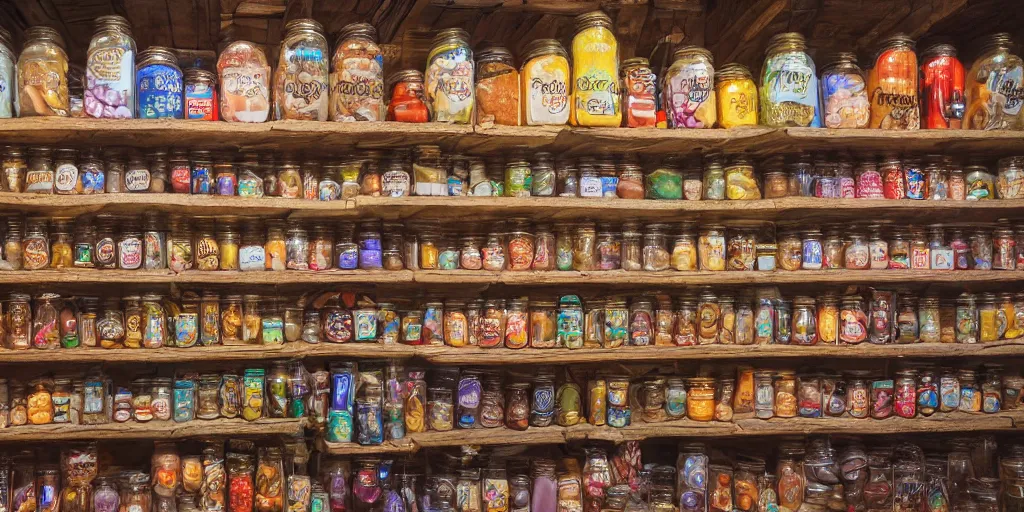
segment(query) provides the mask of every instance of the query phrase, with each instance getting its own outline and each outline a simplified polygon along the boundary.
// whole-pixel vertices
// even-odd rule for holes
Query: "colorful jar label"
[[[805,53],[788,53],[772,57],[766,61],[762,103],[765,117],[769,125],[774,126],[793,125],[807,127],[821,127],[821,122],[818,101],[818,84],[815,71],[807,62],[811,62]]]
[[[181,72],[169,66],[154,64],[143,68],[138,72],[137,81],[138,106],[139,106],[138,118],[143,119],[173,118],[178,119],[183,118],[183,100],[182,95],[183,85]]]
[[[425,76],[425,88],[427,96],[433,107],[434,121],[442,122],[469,123],[474,102],[474,66],[469,48],[461,45],[452,49],[434,54],[430,57]]]
[[[14,89],[16,82],[16,77],[15,72],[16,68],[14,60],[8,57],[4,52],[0,52],[0,118],[9,118],[14,117],[15,112],[14,99]]]
[[[1024,68],[1018,66],[1008,69],[1002,73],[991,71],[985,85],[992,102],[996,102],[995,97],[1005,99],[1001,106],[1003,113],[1008,116],[1016,116],[1020,113],[1022,105],[1024,105]]]
[[[569,69],[566,59],[556,56],[544,56],[530,60],[524,67],[523,71],[524,87],[526,92],[525,103],[526,125],[563,125],[568,121],[569,115],[568,73]]]
[[[175,322],[175,346],[183,348],[188,348],[196,345],[198,340],[198,323],[199,321],[198,314],[194,312],[182,312],[177,315]]]
[[[88,56],[86,67],[86,85],[83,101],[85,111],[91,118],[125,118],[129,119],[134,117],[134,78],[135,64],[134,53],[130,48],[119,46],[93,50]]]
[[[215,89],[206,83],[188,83],[185,88],[185,107],[186,119],[214,121],[218,119],[218,107]]]
[[[78,182],[79,170],[73,163],[65,163],[58,166],[55,171],[54,178],[54,188],[59,193],[69,193],[74,191]]]
[[[854,73],[827,73],[822,78],[822,85],[824,110],[823,115],[824,124],[826,128],[863,128],[867,126],[870,118],[870,102],[866,90],[864,77]]]
[[[221,102],[224,106],[221,113],[225,121],[260,123],[267,121],[270,113],[269,84],[270,68],[266,66],[249,66],[245,67],[231,67],[223,69],[220,74]]]
[[[348,55],[335,56],[336,67],[335,72],[331,74],[331,120],[348,122],[359,121],[383,121],[384,107],[383,55],[378,53],[371,58],[357,55],[355,51]],[[343,48],[339,48],[339,53],[347,53]]]
[[[274,101],[277,119],[313,120],[324,121],[328,120],[329,74],[327,57],[320,47],[309,44],[310,40],[306,39],[292,46],[283,45],[275,77]]]
[[[672,126],[679,128],[713,128],[716,119],[713,72],[709,66],[702,63],[695,63],[683,66],[678,70],[670,68],[671,75],[667,76],[665,95],[667,102],[666,107],[671,115]]]
[[[132,169],[127,172],[124,177],[125,187],[129,192],[144,192],[149,190],[151,181],[151,175],[148,169]]]

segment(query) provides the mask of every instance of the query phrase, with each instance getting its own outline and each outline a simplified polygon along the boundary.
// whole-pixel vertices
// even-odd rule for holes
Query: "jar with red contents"
[[[173,192],[187,194],[191,192],[191,168],[187,152],[184,150],[176,149],[172,151],[168,160],[170,177]]]
[[[883,179],[876,162],[872,160],[867,160],[858,164],[856,171],[856,178],[855,197],[859,199],[882,199],[886,197],[883,191]]]
[[[914,42],[906,34],[896,34],[883,43],[869,76],[870,114],[869,128],[896,130],[915,130],[920,128],[919,92],[918,87],[919,74],[917,58],[914,49]]]
[[[926,49],[921,55],[921,80],[920,85],[922,128],[929,129],[961,129],[966,106],[965,89],[965,73],[963,65],[957,57],[956,48],[947,44],[937,44]]]
[[[906,196],[906,187],[904,173],[899,158],[886,158],[882,163],[879,170],[882,177],[883,191],[884,198],[889,199],[904,199]]]
[[[430,116],[424,93],[424,81],[423,74],[417,70],[403,70],[390,75],[388,82],[391,93],[387,113],[387,120],[411,123],[423,123],[428,122]]]
[[[508,234],[508,270],[517,271],[523,271],[530,270],[533,264],[535,249],[535,242],[534,235],[529,232],[529,224],[524,221],[517,221],[513,223],[511,231]]]
[[[616,186],[616,193],[617,197],[625,199],[644,199],[645,195],[644,188],[644,175],[641,167],[633,163],[623,163],[618,166],[618,182]]]
[[[913,370],[902,370],[897,373],[897,378],[895,382],[895,398],[894,396],[895,410],[897,416],[904,418],[913,418],[916,416],[917,394],[916,380],[917,372]]]
[[[950,232],[950,247],[953,252],[953,262],[955,270],[966,270],[970,268],[971,256],[971,249],[961,229],[955,229]]]
[[[229,505],[229,512],[253,512],[254,483],[254,461],[252,455],[244,454],[230,453],[227,458]]]

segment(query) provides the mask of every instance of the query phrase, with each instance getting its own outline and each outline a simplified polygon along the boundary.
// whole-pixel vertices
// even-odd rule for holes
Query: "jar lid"
[[[178,59],[170,48],[159,46],[150,46],[137,55],[137,67],[141,68],[145,65],[161,63],[172,64],[178,67]]]
[[[752,80],[752,75],[748,67],[738,63],[728,63],[715,70],[715,81],[718,82],[730,80],[738,80],[747,79]]]
[[[342,28],[337,38],[337,42],[336,46],[341,46],[346,39],[355,37],[368,39],[376,43],[377,39],[377,32],[375,27],[371,24],[363,22],[353,23],[347,25]]]
[[[496,62],[505,62],[512,63],[513,57],[508,48],[501,46],[488,46],[476,52],[476,57],[477,63]]]
[[[588,28],[597,27],[602,27],[608,29],[612,29],[612,21],[610,17],[602,11],[597,10],[578,15],[574,20],[577,33]]]
[[[184,70],[184,80],[189,82],[206,81],[216,83],[216,76],[213,72],[200,68],[192,67]]]
[[[290,33],[294,31],[311,31],[322,35],[324,32],[323,26],[318,22],[312,19],[306,18],[300,18],[291,21],[286,24],[284,28],[286,33]]]
[[[806,47],[806,42],[804,36],[797,32],[786,32],[774,35],[770,38],[766,47],[766,54],[770,54],[787,51],[803,51]]]
[[[26,46],[36,41],[51,41],[63,50],[66,48],[64,40],[57,30],[48,26],[34,26],[27,28],[24,32],[24,38]]]
[[[446,42],[453,40],[467,45],[470,37],[467,31],[461,28],[447,28],[439,31],[432,40],[432,47],[436,47]]]
[[[930,46],[921,53],[920,58],[922,62],[929,59],[937,57],[957,57],[957,51],[955,47],[950,44],[941,43]]]
[[[117,30],[129,35],[131,35],[131,25],[127,19],[118,15],[105,15],[95,19],[96,30],[95,30],[94,34],[98,34],[109,29]]]
[[[710,51],[705,48],[693,45],[688,45],[676,49],[673,54],[673,59],[678,60],[685,57],[696,56],[705,58],[708,62],[713,64],[714,60],[713,56]]]
[[[547,55],[558,55],[568,59],[568,54],[566,50],[558,40],[554,39],[537,39],[530,42],[523,51],[521,56],[523,64],[534,58]]]
[[[649,67],[650,65],[648,59],[643,57],[632,57],[622,61],[620,64],[620,69],[624,72],[627,68],[638,67]]]

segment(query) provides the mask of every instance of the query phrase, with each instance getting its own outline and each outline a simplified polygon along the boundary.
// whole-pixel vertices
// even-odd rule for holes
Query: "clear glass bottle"
[[[135,117],[135,63],[136,47],[128,20],[115,14],[96,18],[96,31],[88,47],[86,67],[86,86],[84,94],[84,111],[89,117],[98,118],[130,119]]]

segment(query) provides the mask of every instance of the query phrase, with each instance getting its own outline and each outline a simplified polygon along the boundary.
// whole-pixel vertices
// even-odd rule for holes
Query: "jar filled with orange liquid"
[[[869,76],[869,90],[871,105],[869,128],[876,128],[896,130],[915,130],[920,128],[919,95],[918,84],[919,72],[913,40],[904,34],[896,34],[884,42],[875,61],[875,65]]]

